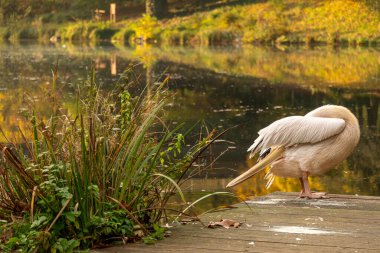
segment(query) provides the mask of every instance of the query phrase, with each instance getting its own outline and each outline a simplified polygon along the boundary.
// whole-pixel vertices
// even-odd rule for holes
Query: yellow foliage
[[[148,67],[152,65],[157,59],[156,59],[154,54],[152,54],[152,46],[147,44],[142,44],[144,45],[137,45],[135,48],[133,55],[133,57],[138,59],[139,61],[143,63],[145,67]]]
[[[149,15],[145,14],[143,16],[138,22],[135,27],[135,31],[136,37],[142,39],[143,41],[147,41],[156,38],[155,34],[159,33],[160,29],[159,27],[160,25],[157,21],[157,19]]]
[[[232,29],[238,34],[243,34],[241,38],[243,42],[249,43],[253,41],[273,41],[282,36],[286,36],[287,41],[300,41],[309,42],[313,41],[330,42],[345,41],[359,43],[378,39],[380,35],[380,13],[368,7],[365,1],[361,0],[356,1],[352,0],[311,0],[307,1],[291,0],[284,0],[277,4],[275,4],[271,1],[218,9],[208,13],[198,14],[184,18],[175,18],[166,23],[172,27],[181,26],[187,29],[195,29],[199,32],[206,30]]]
[[[336,0],[334,1],[324,1],[318,6],[311,6],[305,9],[304,19],[299,22],[294,24],[295,30],[303,31],[306,29],[316,36],[330,36],[330,39],[339,39],[343,38],[348,40],[365,38],[368,39],[372,39],[378,36],[380,31],[380,21],[379,14],[375,11],[370,9],[365,3],[365,1],[341,0]]]

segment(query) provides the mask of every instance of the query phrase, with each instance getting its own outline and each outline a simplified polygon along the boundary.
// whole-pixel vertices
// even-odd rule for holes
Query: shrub
[[[0,41],[3,40],[8,40],[10,36],[10,32],[8,28],[6,27],[0,27]]]
[[[107,27],[105,28],[97,28],[93,29],[89,37],[91,41],[92,40],[111,40],[111,39],[118,31],[118,29],[116,29]]]
[[[58,32],[62,39],[72,41],[83,41],[89,39],[89,36],[91,33],[97,26],[95,23],[83,21],[82,22],[74,23],[65,26],[59,30],[58,31]]]
[[[113,35],[111,39],[113,41],[121,41],[125,43],[126,44],[132,44],[132,39],[135,35],[135,31],[132,29],[128,27],[129,28],[124,28],[120,30]]]
[[[157,20],[157,19],[151,16],[147,15],[143,15],[143,16],[138,22],[136,25],[134,31],[135,29],[136,38],[139,39],[143,41],[150,41],[157,40],[159,37],[159,33],[161,32],[160,25]]]
[[[21,29],[18,34],[18,39],[36,39],[36,41],[39,37],[38,30],[33,27],[25,27]]]

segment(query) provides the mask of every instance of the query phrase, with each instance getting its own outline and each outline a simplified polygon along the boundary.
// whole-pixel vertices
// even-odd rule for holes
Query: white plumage
[[[271,166],[270,173],[277,176],[290,177],[294,177],[299,178],[302,186],[301,197],[316,198],[324,197],[325,194],[311,193],[308,183],[308,176],[321,175],[345,159],[353,150],[359,141],[360,131],[357,119],[346,107],[331,105],[327,105],[318,108],[303,116],[293,116],[284,118],[276,121],[258,132],[259,136],[257,138],[248,150],[251,159],[258,151],[270,150],[269,154],[249,170],[230,182],[226,187],[231,187],[242,182],[251,177],[269,165]],[[270,182],[273,181],[272,175],[269,175]]]
[[[247,151],[251,151],[250,157],[253,157],[258,150],[264,150],[273,146],[280,146],[289,147],[297,144],[312,143],[316,143],[342,132],[345,127],[345,122],[343,119],[335,118],[330,118],[314,117],[305,115],[307,116],[292,116],[281,119],[274,122],[268,126],[262,129],[258,132],[259,136]]]

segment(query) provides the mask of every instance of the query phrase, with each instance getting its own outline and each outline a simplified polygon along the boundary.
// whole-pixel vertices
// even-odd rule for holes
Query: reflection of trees
[[[39,120],[46,120],[56,110],[60,109],[61,101],[58,101],[56,95],[48,84],[41,84],[38,86],[33,86],[17,87],[4,91],[0,95],[0,121],[2,130],[7,138],[16,138],[14,141],[18,143],[21,140],[17,139],[20,138],[18,126],[19,127],[28,134],[31,129],[30,124],[26,121],[30,120],[32,114],[35,114]],[[0,141],[4,141],[4,137],[0,137]]]
[[[134,52],[135,58],[136,56],[143,65],[145,69],[145,83],[147,87],[148,94],[151,90],[151,88],[156,80],[154,79],[156,78],[155,71],[157,61],[151,53],[151,45],[146,44],[137,46],[135,51]]]
[[[353,155],[344,163],[324,177],[313,179],[311,184],[314,189],[335,192],[343,192],[375,195],[380,193],[379,177],[380,153],[378,148],[380,128],[379,107],[379,52],[373,49],[342,49],[338,52],[330,50],[311,50],[299,49],[294,51],[282,52],[261,48],[226,50],[200,49],[164,49],[160,51],[151,47],[144,47],[134,50],[126,48],[97,50],[85,47],[52,48],[22,47],[9,50],[5,47],[0,50],[5,55],[7,50],[12,51],[11,57],[1,57],[0,62],[1,88],[8,89],[0,92],[1,116],[2,126],[10,127],[8,131],[17,131],[12,126],[19,124],[17,111],[24,106],[23,94],[27,93],[37,98],[43,93],[46,83],[51,80],[51,70],[58,59],[59,69],[59,88],[69,95],[72,86],[83,83],[93,59],[97,59],[99,66],[97,75],[106,89],[110,89],[118,78],[110,75],[110,55],[117,55],[119,69],[127,68],[133,59],[139,58],[149,68],[137,67],[143,79],[149,78],[166,70],[174,78],[170,83],[170,89],[177,92],[168,108],[166,118],[173,121],[185,121],[189,126],[201,119],[206,120],[211,127],[223,129],[239,124],[239,129],[230,131],[224,138],[235,142],[234,148],[216,164],[223,169],[208,172],[208,176],[232,178],[250,166],[253,161],[246,161],[246,149],[256,136],[256,132],[275,120],[285,116],[305,113],[323,104],[341,104],[350,108],[359,118],[362,131],[361,141]],[[263,176],[258,176],[236,189],[241,194],[255,195],[267,193]],[[270,190],[299,191],[298,181],[278,178]],[[36,103],[36,109],[41,111],[43,115],[48,115],[50,107],[43,103]],[[354,90],[345,88],[354,86],[359,81],[358,87]],[[226,147],[215,148],[216,153]],[[310,88],[309,84],[313,84],[315,88]],[[329,79],[330,74],[335,77]]]
[[[327,87],[330,85],[356,87],[368,86],[377,87],[378,80],[372,78],[379,75],[380,53],[378,50],[369,48],[354,49],[350,48],[342,48],[338,50],[326,47],[311,50],[304,48],[293,48],[285,51],[281,51],[273,48],[257,47],[247,47],[236,49],[188,48],[160,48],[150,47],[150,56],[163,61],[169,61],[178,64],[184,64],[206,69],[221,73],[227,73],[231,75],[248,76],[264,78],[275,83],[283,83],[321,87]],[[131,57],[132,53],[125,49],[121,53],[126,57]]]
[[[130,60],[140,59],[144,62],[160,61],[171,62],[175,64],[184,64],[199,68],[207,69],[219,73],[227,73],[231,75],[258,77],[265,79],[273,83],[287,83],[287,84],[321,88],[327,88],[332,85],[336,86],[356,88],[376,88],[378,84],[380,59],[380,51],[375,48],[344,48],[336,49],[328,47],[324,47],[311,49],[307,48],[290,48],[283,51],[274,48],[262,47],[222,48],[195,48],[167,47],[159,48],[152,46],[137,46],[136,48],[120,47],[110,50],[117,50],[118,57]],[[78,57],[89,57],[95,55],[108,56],[110,49],[104,49],[85,47],[69,47],[71,55]]]

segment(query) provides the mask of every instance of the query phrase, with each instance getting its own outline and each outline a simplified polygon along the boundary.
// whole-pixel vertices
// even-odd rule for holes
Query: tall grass
[[[213,141],[214,132],[206,135],[185,152],[183,148],[186,134],[179,133],[180,127],[170,130],[160,119],[168,93],[165,87],[166,79],[162,84],[147,88],[138,96],[134,97],[126,88],[106,95],[96,86],[94,74],[84,87],[77,91],[77,111],[70,113],[58,106],[55,114],[47,120],[43,120],[34,115],[30,118],[31,132],[19,129],[23,140],[23,144],[0,144],[1,153],[0,170],[0,217],[5,224],[1,226],[2,242],[0,249],[6,252],[17,250],[25,252],[70,252],[78,248],[87,248],[110,242],[116,238],[128,241],[139,236],[162,237],[162,232],[156,224],[165,216],[169,199],[176,191],[180,191],[179,184],[191,170],[193,163],[197,161]],[[56,86],[54,78],[52,87]]]

